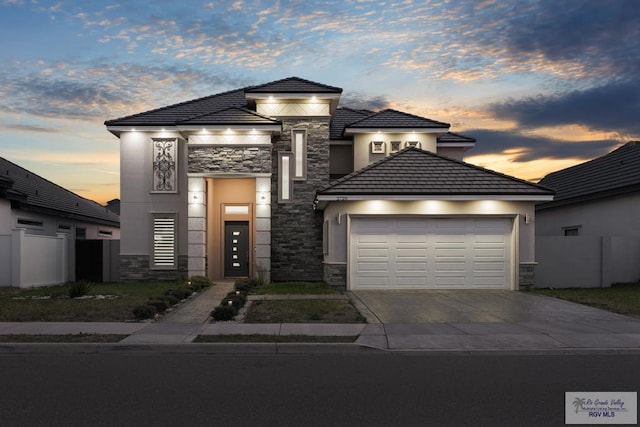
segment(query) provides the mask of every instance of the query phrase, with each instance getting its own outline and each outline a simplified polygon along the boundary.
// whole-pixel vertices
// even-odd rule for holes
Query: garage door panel
[[[355,289],[374,288],[430,288],[437,289],[478,288],[504,288],[509,286],[511,279],[511,240],[512,220],[507,218],[422,218],[377,217],[373,218],[356,218],[352,221],[351,236],[350,286]]]

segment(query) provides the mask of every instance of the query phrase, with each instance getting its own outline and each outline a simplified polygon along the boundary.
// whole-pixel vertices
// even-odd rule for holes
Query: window
[[[563,228],[563,232],[564,236],[580,236],[581,226],[571,226],[569,227],[565,227]]]
[[[401,145],[401,141],[391,141],[390,144],[390,152],[393,153],[400,151]]]
[[[57,229],[58,233],[70,233],[71,231],[71,225],[65,224],[58,224],[58,228]]]
[[[177,193],[177,149],[178,139],[173,139],[153,139],[153,183],[152,192],[167,193]]]
[[[278,152],[278,173],[279,177],[278,182],[278,203],[291,202],[292,200],[293,194],[293,182],[291,170],[292,168],[292,162],[293,154],[289,152]]]
[[[421,143],[418,141],[406,141],[405,146],[406,147],[410,147],[421,148]]]
[[[292,132],[292,148],[295,158],[295,163],[293,171],[293,180],[306,180],[307,169],[306,165],[307,161],[307,134],[306,130],[298,130],[294,129]]]
[[[152,267],[160,269],[175,269],[177,265],[176,260],[176,218],[175,214],[153,214],[153,237],[152,260]]]
[[[330,224],[328,220],[323,221],[323,253],[324,255],[328,255],[329,251],[329,235],[330,229],[329,231]]]
[[[384,141],[372,141],[371,144],[371,152],[374,153],[385,153],[385,145]]]
[[[86,238],[86,228],[80,228],[76,227],[76,232],[75,236],[76,240],[85,240]]]
[[[18,226],[22,226],[22,228],[39,228],[37,229],[43,228],[43,221],[25,218],[18,218],[17,221]]]
[[[98,233],[98,235],[102,237],[106,237],[111,238],[112,236],[112,231],[106,230],[99,230]]]

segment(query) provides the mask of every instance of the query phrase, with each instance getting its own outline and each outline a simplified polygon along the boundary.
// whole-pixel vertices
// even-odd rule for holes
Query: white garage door
[[[354,218],[351,223],[350,248],[350,288],[355,289],[418,288],[435,289],[475,289],[479,288],[506,289],[511,287],[512,260],[511,247],[512,219],[506,218],[428,218],[371,217],[367,218]]]

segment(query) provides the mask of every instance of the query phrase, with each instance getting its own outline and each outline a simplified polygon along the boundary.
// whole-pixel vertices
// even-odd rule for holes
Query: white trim
[[[226,125],[222,124],[220,125],[178,125],[176,128],[180,131],[202,131],[202,129],[206,129],[208,131],[225,131],[229,129],[233,131],[245,131],[250,132],[254,130],[258,131],[259,130],[265,132],[277,132],[281,131],[281,125],[271,124],[267,125],[263,124],[247,125]]]
[[[410,127],[396,128],[352,128],[346,127],[344,131],[344,135],[354,134],[375,133],[388,134],[395,133],[393,134],[404,133],[429,134],[436,133],[443,133],[443,134],[447,132],[448,127],[432,128],[422,128],[418,127],[414,128]]]
[[[338,93],[321,93],[309,92],[287,93],[280,93],[276,92],[270,93],[245,93],[246,99],[251,100],[268,100],[269,98],[281,100],[292,100],[309,99],[313,97],[317,99],[321,99],[338,100],[342,94]]]
[[[489,200],[512,201],[542,201],[553,200],[554,195],[476,195],[407,195],[338,195],[318,195],[315,200],[319,202],[342,201],[382,200],[401,201],[439,200],[464,201]]]
[[[227,178],[231,179],[236,178],[255,178],[259,177],[266,178],[270,178],[272,174],[268,173],[235,173],[213,172],[201,172],[199,173],[188,173],[187,176],[193,178]]]

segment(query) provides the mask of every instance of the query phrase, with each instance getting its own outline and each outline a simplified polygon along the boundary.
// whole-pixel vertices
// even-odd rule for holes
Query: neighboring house
[[[609,287],[612,283],[638,281],[640,276],[640,142],[632,141],[608,154],[585,163],[549,174],[539,183],[556,191],[555,201],[542,203],[536,206],[536,251],[538,255],[537,286],[546,287]]]
[[[76,280],[76,240],[116,240],[120,238],[118,215],[108,211],[104,206],[75,194],[3,158],[0,158],[0,286],[12,286],[23,287],[53,284]]]
[[[514,289],[533,283],[534,247],[534,202],[552,200],[553,192],[537,185],[461,162],[465,152],[476,144],[474,139],[449,132],[449,124],[389,109],[377,112],[338,107],[342,89],[294,77],[247,87],[105,122],[108,130],[121,139],[121,277],[126,280],[175,278],[187,275],[208,275],[212,280],[260,275],[273,281],[296,280],[326,281],[336,287],[352,289],[436,288],[487,288]]]

